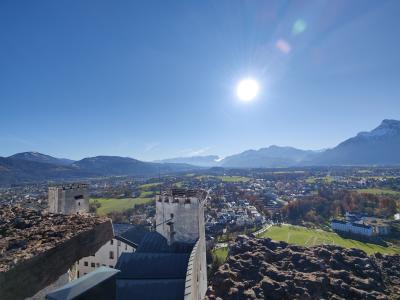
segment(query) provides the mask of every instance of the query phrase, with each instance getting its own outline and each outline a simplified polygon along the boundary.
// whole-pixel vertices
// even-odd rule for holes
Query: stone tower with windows
[[[206,244],[205,239],[204,212],[204,206],[208,195],[206,191],[201,190],[172,189],[167,192],[162,193],[156,196],[156,231],[165,237],[170,245],[182,243],[194,245],[190,256],[186,278],[185,289],[185,300],[196,300],[204,298],[207,288]]]
[[[175,242],[194,243],[200,238],[204,237],[205,233],[204,224],[204,204],[206,196],[206,192],[202,190],[171,189],[171,190],[156,196],[156,230],[167,239],[169,244]]]
[[[48,198],[49,212],[56,213],[66,214],[87,213],[89,212],[88,184],[66,184],[64,185],[49,186],[48,191]]]

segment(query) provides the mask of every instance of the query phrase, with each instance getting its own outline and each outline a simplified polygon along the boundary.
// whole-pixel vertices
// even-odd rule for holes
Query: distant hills
[[[73,163],[74,163],[74,161],[69,159],[59,158],[57,158],[37,152],[25,152],[21,153],[15,154],[9,157],[9,158],[18,159],[36,162],[43,163],[47,163],[57,165],[69,165]]]
[[[218,156],[216,155],[209,155],[207,156],[201,156],[181,157],[167,159],[155,161],[155,162],[162,163],[180,163],[193,165],[197,166],[206,167],[217,166],[220,160]]]
[[[355,136],[341,143],[334,148],[320,151],[303,150],[290,147],[271,146],[257,150],[248,150],[238,154],[232,155],[220,160],[211,160],[208,158],[216,156],[195,157],[193,161],[191,157],[173,159],[172,161],[184,161],[195,165],[211,167],[218,166],[229,168],[264,168],[287,167],[303,166],[356,165],[400,165],[400,121],[394,120],[383,120],[381,124],[376,128],[369,132],[362,132]]]
[[[229,156],[221,160],[221,166],[231,168],[265,168],[284,167],[297,165],[303,161],[312,159],[318,153],[310,150],[302,150],[291,147],[282,147],[273,145],[267,148],[262,148],[258,150],[248,150],[236,155]]]
[[[157,163],[145,162],[130,158],[113,156],[100,156],[87,158],[77,161],[70,160],[68,165],[66,160],[53,157],[35,152],[26,152],[8,157],[0,157],[0,184],[12,184],[24,182],[33,182],[49,180],[67,180],[106,176],[154,176],[162,174],[193,170],[199,168],[190,165],[167,163]]]
[[[378,127],[368,132],[362,132],[353,137],[348,139],[331,149],[320,151],[303,150],[290,147],[271,146],[257,150],[249,150],[220,159],[215,155],[174,158],[151,162],[146,162],[127,157],[109,156],[100,156],[85,158],[78,161],[54,157],[36,152],[28,152],[20,153],[7,157],[0,157],[0,184],[4,184],[50,180],[74,179],[104,176],[154,176],[161,174],[189,171],[207,167],[242,168],[267,168],[305,166],[376,165],[400,165],[400,121],[394,120],[383,120]]]

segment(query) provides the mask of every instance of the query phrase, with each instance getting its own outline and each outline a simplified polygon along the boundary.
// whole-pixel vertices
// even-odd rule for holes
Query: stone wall
[[[0,213],[0,300],[22,299],[32,296],[42,289],[51,284],[67,271],[80,258],[94,254],[101,246],[113,237],[112,225],[110,219],[101,219],[78,215],[68,216],[49,214],[16,208],[1,207]]]
[[[49,207],[49,211],[53,213],[73,214],[78,213],[85,213],[89,211],[89,203],[88,186],[85,184],[74,184],[70,185],[53,186],[49,187],[48,198]]]
[[[201,300],[204,298],[207,288],[207,268],[205,259],[205,246],[204,239],[197,241],[191,253],[189,260],[185,283],[185,291],[184,300]]]

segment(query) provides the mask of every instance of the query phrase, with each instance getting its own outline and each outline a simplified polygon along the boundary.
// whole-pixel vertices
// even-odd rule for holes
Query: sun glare
[[[243,79],[238,83],[237,90],[236,90],[238,98],[243,101],[250,101],[254,99],[258,94],[259,90],[259,86],[258,82],[252,79]]]

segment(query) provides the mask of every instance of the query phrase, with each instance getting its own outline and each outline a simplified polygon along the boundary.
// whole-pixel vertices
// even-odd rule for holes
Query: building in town
[[[339,220],[332,220],[331,224],[331,228],[335,231],[343,232],[348,233],[366,236],[371,237],[373,234],[373,230],[372,226],[363,224],[355,223]]]
[[[382,219],[373,217],[369,217],[365,215],[346,212],[344,220],[340,220],[334,219],[331,223],[331,228],[336,231],[343,232],[365,236],[369,237],[376,236],[381,236],[390,234],[390,224],[386,221]]]

